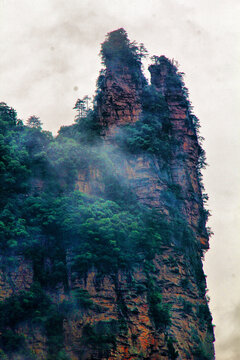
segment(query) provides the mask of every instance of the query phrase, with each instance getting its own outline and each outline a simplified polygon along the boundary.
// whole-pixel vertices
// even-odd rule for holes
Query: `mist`
[[[52,131],[56,135],[60,126],[73,124],[75,99],[95,93],[95,82],[102,66],[98,54],[106,33],[123,26],[127,31],[130,39],[143,42],[151,54],[164,55],[179,61],[181,70],[186,73],[185,79],[196,114],[200,119],[202,127],[201,133],[205,138],[205,148],[209,165],[204,174],[204,183],[210,198],[209,205],[212,215],[209,224],[215,233],[210,244],[211,248],[206,256],[205,269],[208,276],[208,284],[211,300],[210,305],[216,326],[216,355],[218,360],[239,359],[238,331],[239,324],[235,315],[238,314],[240,300],[239,273],[240,269],[239,262],[240,250],[238,238],[240,221],[239,216],[239,155],[240,151],[239,138],[240,127],[239,122],[239,59],[240,55],[239,40],[239,19],[240,3],[236,0],[226,2],[198,0],[193,3],[187,0],[169,0],[133,1],[129,4],[126,0],[78,1],[44,0],[40,2],[8,0],[0,2],[0,69],[0,100],[17,109],[18,117],[25,120],[35,113],[42,120],[44,129]]]

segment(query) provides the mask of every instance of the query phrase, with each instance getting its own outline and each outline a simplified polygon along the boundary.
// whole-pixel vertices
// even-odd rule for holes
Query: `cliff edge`
[[[74,125],[61,128],[56,139],[41,129],[40,123],[29,122],[27,126],[17,120],[15,111],[2,102],[0,111],[3,155],[2,166],[3,209],[0,219],[2,242],[1,248],[0,299],[0,359],[70,359],[74,360],[107,359],[160,359],[214,359],[214,338],[212,321],[206,293],[206,281],[202,265],[203,254],[209,247],[209,231],[206,227],[208,212],[204,206],[206,198],[201,178],[201,170],[206,162],[198,133],[199,121],[194,115],[183,80],[183,74],[179,72],[175,62],[163,56],[154,56],[150,65],[151,83],[147,82],[141,68],[141,60],[146,54],[145,47],[129,41],[124,28],[108,34],[100,50],[104,66],[97,83],[97,93],[91,110],[82,99],[75,105],[78,112]]]

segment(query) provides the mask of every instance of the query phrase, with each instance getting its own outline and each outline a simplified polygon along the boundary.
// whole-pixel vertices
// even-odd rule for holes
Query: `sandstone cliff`
[[[134,45],[126,40],[125,33],[121,30],[119,39],[117,31],[109,35],[107,45],[103,46],[106,68],[101,75],[96,102],[96,111],[101,128],[102,144],[95,148],[106,155],[111,165],[111,175],[104,183],[104,178],[109,170],[97,161],[79,170],[75,188],[87,194],[112,200],[112,188],[108,190],[109,180],[113,179],[129,189],[129,194],[133,194],[138,204],[149,210],[162,226],[161,244],[156,246],[156,253],[152,254],[151,249],[144,255],[144,242],[137,250],[140,260],[129,267],[103,273],[95,266],[91,266],[82,276],[75,269],[73,263],[74,249],[69,245],[63,250],[66,269],[66,280],[44,290],[59,310],[64,303],[71,305],[61,321],[49,325],[62,327],[62,338],[56,337],[56,341],[63,341],[59,346],[49,345],[49,334],[53,337],[50,330],[44,331],[36,320],[27,319],[16,324],[16,332],[24,336],[28,355],[15,351],[2,351],[2,359],[110,359],[154,359],[214,359],[212,318],[208,308],[205,277],[202,267],[203,252],[209,247],[206,226],[207,212],[204,208],[199,164],[203,161],[203,152],[198,139],[196,123],[182,78],[173,62],[163,56],[154,58],[154,62],[149,68],[151,75],[151,85],[147,84],[141,71],[140,56],[130,60],[117,52],[123,38],[134,54]],[[19,257],[19,268],[6,265],[1,275],[0,290],[2,300],[28,290],[36,278],[31,262]],[[50,253],[42,263],[44,267],[54,269]]]

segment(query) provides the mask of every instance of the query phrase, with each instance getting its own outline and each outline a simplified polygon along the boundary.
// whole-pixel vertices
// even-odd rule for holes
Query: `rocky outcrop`
[[[116,284],[111,278],[105,279],[101,287],[108,290],[108,294],[104,295],[107,308],[105,315],[99,314],[97,319],[92,313],[86,321],[92,323],[107,319],[115,319],[119,318],[117,296],[119,290],[126,309],[125,317],[128,328],[126,334],[118,337],[116,346],[111,352],[109,359],[207,359],[214,359],[213,338],[211,320],[205,295],[205,278],[202,270],[201,257],[201,249],[208,249],[208,236],[205,226],[206,220],[204,214],[202,195],[198,167],[201,151],[188,101],[180,77],[177,73],[175,65],[165,57],[161,57],[159,63],[149,67],[152,85],[165,98],[169,111],[168,123],[172,140],[171,157],[168,164],[154,154],[124,155],[120,154],[116,155],[114,166],[116,173],[124,177],[137,195],[139,201],[167,216],[170,222],[174,222],[176,215],[185,220],[192,231],[196,246],[194,258],[183,253],[178,247],[182,240],[177,232],[172,240],[172,246],[163,248],[161,255],[157,255],[154,261],[154,270],[151,275],[162,293],[163,302],[171,306],[171,325],[164,331],[156,331],[150,315],[149,304],[146,285],[149,280],[143,268],[131,273],[131,283],[128,279],[129,275],[125,273],[120,273]],[[100,118],[104,119],[106,129],[105,134],[106,146],[114,146],[114,134],[120,125],[137,121],[141,115],[140,94],[136,103],[136,86],[129,76],[117,73],[112,76],[112,70],[107,69],[107,73],[102,97],[104,105],[100,104],[99,109]],[[102,306],[102,290],[97,290],[93,280],[95,273],[91,273],[87,279],[86,288],[94,301],[98,299]],[[146,288],[140,296],[131,284],[135,283]],[[123,109],[119,112],[119,98],[124,104]],[[117,92],[113,81],[118,81],[119,87]],[[127,102],[132,104],[130,114]],[[169,339],[173,339],[173,350],[170,344]],[[109,73],[115,80],[108,80]],[[98,179],[101,183],[101,173],[98,173]],[[100,355],[95,354],[96,359]]]
[[[119,359],[133,360],[148,359],[156,360],[167,359],[195,360],[204,359],[214,359],[213,336],[212,321],[207,302],[205,277],[202,268],[201,258],[204,250],[208,249],[208,237],[202,191],[199,175],[199,163],[202,153],[189,103],[183,83],[174,63],[163,57],[157,58],[154,64],[149,67],[151,75],[151,88],[164,99],[168,109],[168,117],[158,122],[159,126],[166,134],[170,149],[169,158],[163,157],[156,153],[140,151],[135,153],[123,152],[116,139],[116,134],[127,124],[135,124],[144,114],[143,100],[145,83],[139,67],[135,66],[134,70],[124,61],[116,56],[107,63],[106,71],[101,75],[96,104],[96,111],[102,128],[103,144],[100,150],[107,153],[112,163],[115,178],[124,180],[142,205],[155,210],[157,214],[163,216],[172,228],[171,236],[168,244],[163,242],[153,261],[145,258],[131,269],[119,270],[115,273],[101,274],[94,267],[82,277],[73,275],[70,249],[66,259],[68,285],[60,284],[53,289],[47,289],[47,293],[57,308],[69,303],[68,315],[63,319],[63,329],[62,348],[65,352],[63,359],[81,360],[102,359],[114,360]],[[33,280],[33,273],[30,262],[23,261],[17,270],[1,274],[0,286],[2,300],[8,297],[15,291],[28,290]],[[38,325],[26,321],[18,325],[18,333],[24,334],[28,347],[37,359],[48,359],[49,342],[46,336]],[[107,170],[97,164],[79,172],[75,187],[84,193],[103,196],[107,185],[102,181]],[[16,358],[14,352],[8,359]]]
[[[33,271],[31,262],[26,262],[24,258],[19,256],[18,258],[14,256],[12,259],[12,263],[5,263],[4,258],[5,257],[1,257],[0,283],[0,301],[20,291],[29,289],[33,281]]]
[[[117,64],[109,67],[102,78],[101,91],[98,100],[98,112],[100,123],[105,129],[106,134],[112,133],[117,126],[135,122],[138,120],[141,109],[141,103],[140,98],[141,88],[139,84],[133,81],[133,76],[128,67]]]
[[[169,119],[172,130],[172,135],[176,141],[176,145],[173,149],[173,154],[171,164],[171,171],[172,183],[180,185],[182,196],[184,199],[181,209],[188,218],[188,222],[194,231],[203,249],[208,249],[208,235],[205,226],[206,220],[204,214],[202,195],[199,178],[199,174],[198,170],[199,164],[199,159],[203,151],[199,144],[193,121],[195,117],[191,115],[190,104],[187,100],[186,88],[182,84],[181,74],[177,73],[175,65],[162,55],[158,64],[152,65],[148,68],[151,74],[151,81],[157,90],[165,97],[169,110]]]

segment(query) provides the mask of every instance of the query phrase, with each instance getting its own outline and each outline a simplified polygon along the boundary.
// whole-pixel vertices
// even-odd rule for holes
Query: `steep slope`
[[[0,321],[2,359],[9,359],[144,359],[214,359],[212,318],[207,303],[205,278],[202,267],[203,250],[208,249],[208,234],[206,227],[207,212],[204,208],[200,170],[204,162],[204,153],[199,143],[197,132],[197,120],[192,113],[182,78],[173,62],[163,56],[154,58],[154,62],[149,68],[151,75],[151,85],[147,84],[141,71],[141,59],[144,55],[144,49],[129,41],[124,30],[120,29],[109,34],[102,46],[101,54],[106,68],[99,77],[95,108],[71,127],[62,128],[56,140],[50,139],[35,129],[16,128],[16,132],[44,138],[45,144],[41,139],[41,151],[35,153],[29,145],[29,135],[19,135],[30,157],[25,162],[32,171],[27,189],[21,191],[17,198],[23,211],[19,211],[25,233],[15,236],[16,246],[2,249],[4,257],[9,260],[9,254],[20,263],[15,266],[8,260],[2,269],[1,286],[1,311],[7,314]]]

